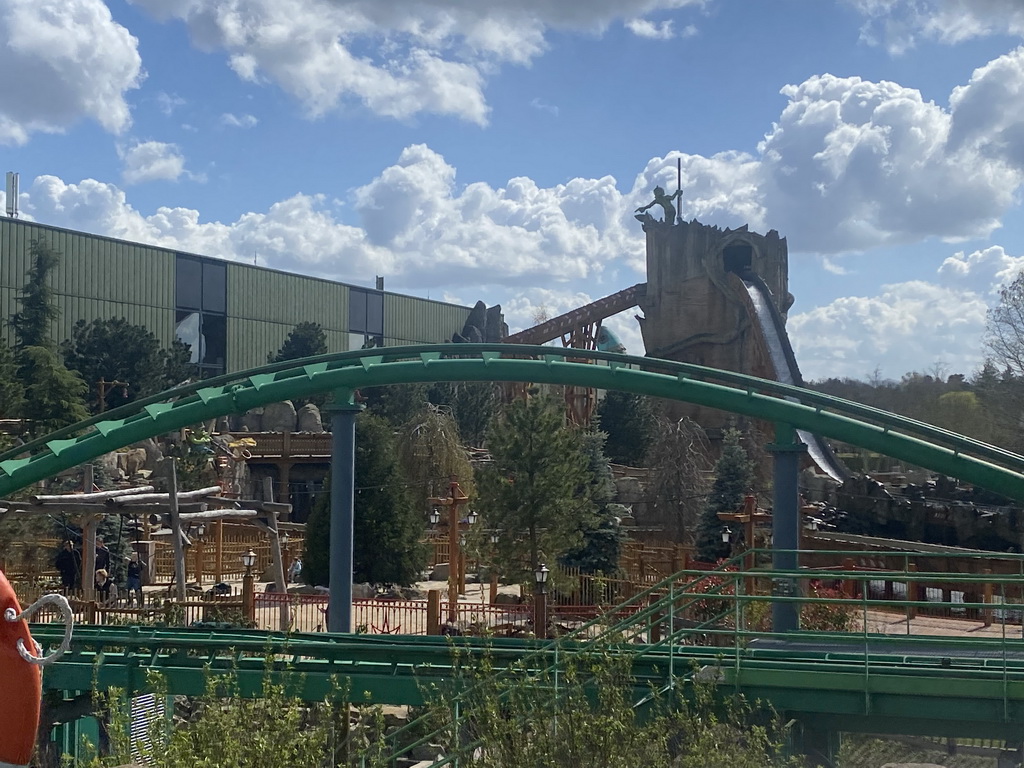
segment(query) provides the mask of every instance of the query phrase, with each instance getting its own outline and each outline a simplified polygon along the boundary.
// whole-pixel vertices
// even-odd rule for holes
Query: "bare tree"
[[[987,330],[985,338],[985,345],[990,355],[991,360],[998,370],[1008,371],[1015,377],[1024,376],[1024,271],[1007,286],[1001,290],[998,304],[989,310],[987,318]]]
[[[669,538],[677,542],[692,542],[696,532],[697,523],[711,484],[710,446],[703,430],[697,423],[687,417],[673,422],[663,418],[658,420],[655,439],[651,446],[648,463],[653,470],[651,485],[647,495],[651,502],[652,512],[650,523],[663,526]]]

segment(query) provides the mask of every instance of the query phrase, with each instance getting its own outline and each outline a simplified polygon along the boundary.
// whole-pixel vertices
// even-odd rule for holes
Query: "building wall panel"
[[[301,322],[317,322],[327,331],[347,332],[348,310],[348,286],[305,276],[292,275],[235,264],[228,264],[228,315],[242,319],[256,319],[273,323],[282,323],[292,327]]]
[[[385,342],[388,346],[422,343],[439,343],[450,341],[453,334],[461,331],[470,312],[470,308],[395,294],[384,294],[384,320]]]

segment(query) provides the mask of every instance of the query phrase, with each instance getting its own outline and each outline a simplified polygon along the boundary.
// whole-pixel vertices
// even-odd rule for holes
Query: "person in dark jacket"
[[[128,605],[132,606],[133,594],[139,608],[143,607],[142,575],[146,563],[142,560],[137,552],[133,552],[130,557],[127,566],[126,589],[128,593]]]
[[[65,541],[55,560],[55,565],[60,574],[63,592],[68,595],[73,591],[80,575],[81,563],[80,554],[75,550],[71,541]]]
[[[109,570],[110,566],[110,550],[105,546],[104,541],[101,537],[95,537],[96,549],[95,564],[96,570]]]

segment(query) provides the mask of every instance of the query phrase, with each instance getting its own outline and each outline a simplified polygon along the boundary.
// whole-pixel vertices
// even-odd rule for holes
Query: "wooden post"
[[[431,635],[440,635],[440,590],[429,590],[427,594],[427,619],[426,634]]]
[[[169,496],[171,530],[172,542],[174,547],[175,563],[176,596],[178,600],[184,601],[186,596],[186,579],[185,556],[179,512],[176,459],[171,458],[171,486]]]
[[[96,535],[99,519],[96,515],[88,515],[85,520],[83,526],[82,553],[82,570],[81,581],[83,600],[90,601],[94,599],[95,594],[96,546]]]
[[[201,588],[203,584],[204,562],[204,543],[202,538],[197,538],[195,546],[196,582]]]
[[[990,581],[986,581],[983,585],[983,602],[990,605],[993,601],[993,585]],[[983,620],[984,626],[988,627],[992,625],[993,613],[992,609],[987,608],[983,610]],[[991,568],[986,568],[982,570],[984,574],[989,575],[993,572]]]
[[[223,582],[223,534],[224,520],[219,520],[214,523],[215,537],[215,571],[214,575],[215,583]]]
[[[907,580],[907,601],[916,601],[918,598],[918,591],[916,582]],[[908,606],[907,611],[908,629],[909,627],[909,621],[916,618],[918,613],[918,606]],[[917,564],[909,564],[907,567],[908,572],[912,573],[917,571]]]
[[[848,578],[843,580],[843,587],[842,591],[847,598],[854,598],[858,597],[857,582]],[[843,570],[851,572],[856,570],[856,562],[851,558],[845,558],[843,562]]]
[[[663,618],[660,612],[651,615],[649,627],[649,643],[653,644],[661,641],[661,625]]]
[[[287,595],[282,549],[281,545],[276,511],[267,510],[265,520],[269,534],[270,545],[275,586],[275,591],[285,596]],[[289,608],[287,598],[280,603],[279,630],[286,633],[290,626]],[[272,480],[268,477],[264,478],[265,486],[265,492],[272,492]]]
[[[497,571],[492,568],[490,575],[489,602],[492,605],[496,604],[498,592],[498,576]]]
[[[449,509],[449,593],[448,621],[454,624],[457,619],[457,607],[461,584],[459,576],[461,559],[459,535],[459,507],[454,498],[454,491],[452,491]]]

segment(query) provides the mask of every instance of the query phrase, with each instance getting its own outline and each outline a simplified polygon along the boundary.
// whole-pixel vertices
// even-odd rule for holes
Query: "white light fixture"
[[[466,545],[466,537],[465,533],[461,533],[459,537],[459,541],[460,547],[465,547]]]
[[[497,531],[493,531],[490,535],[490,541],[492,545],[497,545],[500,540],[500,535]]]
[[[727,544],[731,542],[732,532],[730,528],[727,527],[722,530],[722,543]]]
[[[241,558],[243,564],[246,569],[250,569],[255,566],[257,559],[256,553],[250,548],[247,552],[243,554]]]
[[[549,574],[549,570],[546,564],[541,564],[535,571],[535,580],[538,585],[543,585],[547,583]]]
[[[437,508],[435,507],[430,510],[429,519],[431,525],[437,525],[440,520],[440,514]]]
[[[471,509],[467,515],[467,521],[470,526],[476,523],[479,517],[479,516],[475,511]]]

